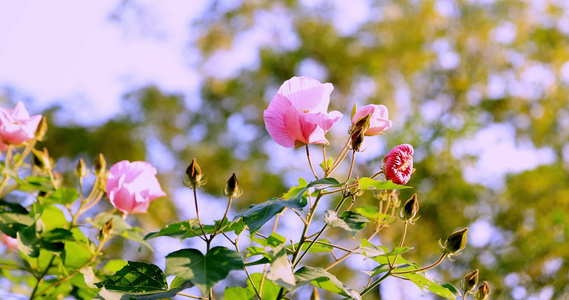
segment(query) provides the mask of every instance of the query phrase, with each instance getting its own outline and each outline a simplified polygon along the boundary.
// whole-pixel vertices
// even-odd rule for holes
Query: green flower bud
[[[103,175],[106,171],[106,167],[107,165],[106,160],[103,155],[104,154],[99,154],[99,156],[95,159],[94,164],[95,171],[95,175],[99,177],[99,176]]]
[[[47,171],[51,170],[53,167],[53,161],[50,157],[47,148],[44,147],[43,151],[35,150],[37,149],[32,149],[33,157],[33,165],[37,167],[42,170]]]
[[[477,269],[465,275],[462,288],[465,293],[472,293],[472,292],[478,283],[479,275],[479,270]]]
[[[455,254],[462,250],[466,245],[468,228],[464,228],[464,229],[453,232],[452,234],[448,236],[445,242],[444,246],[442,246],[443,250],[444,253],[451,254]]]
[[[83,178],[87,176],[88,174],[88,170],[83,159],[81,158],[80,158],[77,164],[75,171],[76,176],[79,178]]]
[[[224,191],[224,194],[226,197],[237,198],[241,196],[243,192],[239,185],[239,182],[237,178],[235,173],[233,173],[233,174],[229,179],[226,184]]]
[[[479,287],[478,291],[475,296],[475,299],[480,300],[487,300],[491,291],[490,286],[485,280],[484,283]]]
[[[406,220],[404,221],[409,221],[412,225],[414,221],[419,209],[419,203],[417,199],[417,194],[414,194],[411,198],[406,201],[403,208],[401,210],[400,215],[401,219]]]
[[[35,135],[38,141],[43,141],[48,129],[47,118],[44,116],[40,122],[36,130]]]
[[[113,224],[113,220],[115,219],[111,218],[107,222],[101,229],[97,237],[100,241],[106,241],[109,239],[113,229],[114,225]]]
[[[194,158],[187,168],[186,171],[186,177],[184,181],[185,185],[191,188],[198,187],[205,184],[207,180],[203,179],[203,174],[195,158]]]

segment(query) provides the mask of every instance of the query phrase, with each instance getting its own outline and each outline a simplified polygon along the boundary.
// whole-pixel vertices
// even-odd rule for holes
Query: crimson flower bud
[[[413,156],[414,150],[412,146],[408,144],[403,144],[393,148],[384,158],[383,163],[384,174],[387,180],[390,180],[395,183],[405,185],[410,179],[411,175],[414,171],[413,166]]]
[[[454,232],[450,235],[447,238],[445,242],[444,246],[442,246],[443,250],[444,253],[451,254],[455,254],[462,250],[465,246],[467,241],[467,236],[468,228],[465,228]]]
[[[417,199],[417,194],[414,194],[411,198],[406,201],[403,208],[401,210],[400,215],[401,219],[405,220],[406,221],[410,221],[411,224],[413,224],[414,220],[419,209],[419,203]]]
[[[241,196],[243,192],[239,185],[239,182],[237,178],[235,173],[233,173],[233,174],[229,179],[226,184],[224,191],[224,194],[226,197],[237,198]]]
[[[485,280],[484,283],[479,287],[478,291],[475,296],[476,299],[479,300],[487,300],[491,291],[490,286]]]
[[[465,275],[462,288],[465,293],[472,293],[472,292],[478,283],[479,275],[479,270],[477,269]]]

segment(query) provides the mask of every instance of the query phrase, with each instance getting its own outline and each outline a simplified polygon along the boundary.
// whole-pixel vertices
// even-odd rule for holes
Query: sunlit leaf
[[[324,220],[325,223],[332,227],[338,227],[346,230],[353,236],[363,229],[364,229],[369,220],[361,214],[356,212],[351,211],[347,211],[338,216],[334,210],[327,210]]]
[[[349,297],[352,299],[362,299],[358,292],[348,287],[340,281],[333,275],[321,268],[305,266],[295,272],[295,276],[298,286],[300,286],[309,283],[315,286],[329,291],[338,294]]]
[[[271,257],[271,262],[269,271],[267,274],[267,279],[271,280],[276,284],[282,287],[289,289],[295,288],[295,279],[294,275],[292,271],[292,264],[288,256],[285,243],[283,243],[271,250],[270,249],[269,253]]]
[[[141,262],[137,262],[129,261],[127,265],[120,270],[114,275],[101,282],[94,284],[100,288],[105,288],[109,290],[117,290],[132,293],[139,293],[163,291],[167,289],[166,277],[160,268],[154,265]]]
[[[365,190],[386,190],[405,189],[410,188],[412,187],[395,184],[391,181],[378,181],[370,178],[364,177],[359,179],[359,183],[360,189]]]
[[[211,249],[204,256],[198,249],[184,249],[173,252],[166,256],[166,275],[177,275],[186,280],[189,280],[202,291],[203,295],[207,295],[207,291],[218,282],[226,278],[229,272],[233,270],[243,270],[243,262],[241,256],[238,252],[227,249],[227,248],[218,246]]]

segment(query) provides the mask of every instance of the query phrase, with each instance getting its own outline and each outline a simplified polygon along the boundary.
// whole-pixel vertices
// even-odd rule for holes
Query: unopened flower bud
[[[490,286],[485,280],[484,283],[479,287],[478,291],[475,296],[475,299],[480,300],[487,300],[491,291]]]
[[[237,178],[235,173],[233,173],[233,175],[228,180],[224,190],[224,194],[226,197],[237,198],[241,196],[243,192],[239,185],[239,182]]]
[[[100,176],[106,172],[106,167],[107,165],[106,160],[103,155],[104,154],[99,154],[95,160],[94,162],[95,174],[96,176]]]
[[[38,141],[43,141],[48,129],[48,126],[46,117],[44,116],[40,122],[36,130],[35,135]]]
[[[418,212],[419,208],[419,203],[417,199],[417,194],[414,194],[411,198],[406,201],[402,209],[401,210],[400,215],[401,219],[405,220],[406,221],[410,221],[413,225],[413,222]]]
[[[113,218],[112,218],[107,221],[107,222],[101,229],[97,237],[100,241],[105,241],[109,239],[113,229]]]
[[[314,288],[313,291],[312,296],[311,294],[310,300],[320,300],[320,296],[317,288]]]
[[[445,242],[444,246],[442,246],[444,253],[451,254],[455,254],[464,249],[465,245],[466,245],[468,228],[464,228],[464,229],[453,232],[452,234],[448,236]]]
[[[360,119],[352,126],[351,135],[351,148],[355,151],[360,151],[360,148],[363,142],[365,134],[369,127],[370,123],[370,116],[369,114]]]
[[[80,158],[77,164],[75,171],[76,176],[79,178],[83,178],[87,176],[88,174],[88,170],[83,159],[81,158]]]
[[[465,275],[462,288],[465,293],[472,293],[472,292],[478,283],[479,275],[479,270],[477,269]]]
[[[37,149],[32,149],[33,155],[33,164],[40,169],[46,171],[51,170],[53,166],[53,162],[49,155],[47,148],[44,147],[43,151],[35,150]]]
[[[189,187],[192,188],[205,184],[205,180],[203,178],[203,174],[195,158],[194,158],[187,168],[186,171],[186,179],[184,180],[184,184]]]

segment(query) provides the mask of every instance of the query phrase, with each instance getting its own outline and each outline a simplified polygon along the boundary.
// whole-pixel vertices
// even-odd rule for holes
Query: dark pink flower
[[[393,148],[385,157],[383,163],[384,174],[387,180],[390,180],[395,183],[403,185],[407,183],[410,179],[411,175],[413,171],[413,156],[414,150],[412,146],[408,144],[403,144]]]
[[[365,106],[361,109],[357,111],[354,115],[352,119],[352,123],[355,124],[362,118],[363,118],[367,115],[370,115],[370,122],[369,129],[365,133],[366,136],[371,136],[380,134],[384,131],[392,127],[392,122],[389,118],[389,115],[387,107],[383,105],[375,105],[371,104]]]
[[[333,87],[330,83],[321,83],[317,80],[305,76],[301,77],[294,77],[284,82],[277,93],[269,104],[268,109],[264,111],[264,119],[267,131],[274,140],[279,144],[285,147],[299,147],[305,144],[330,144],[325,136],[326,132],[344,115],[337,111],[327,112]]]
[[[23,103],[19,101],[13,110],[2,108],[0,106],[0,149],[5,149],[7,144],[20,144],[26,141],[33,139],[38,126],[42,118],[41,115],[30,116]]]
[[[124,160],[113,165],[109,171],[106,187],[107,195],[112,205],[124,214],[137,213],[143,213],[147,211],[150,201],[166,195],[162,189],[156,176],[157,172],[155,168],[150,163],[138,161],[132,162]]]

